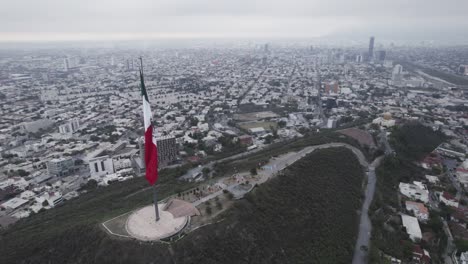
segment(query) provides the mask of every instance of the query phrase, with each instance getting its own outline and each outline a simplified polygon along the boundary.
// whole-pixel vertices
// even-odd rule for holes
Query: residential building
[[[31,133],[35,133],[42,129],[46,129],[53,125],[54,123],[54,121],[47,119],[41,119],[36,121],[26,122],[21,124],[20,127],[21,130]]]
[[[241,135],[243,136],[239,136],[239,140],[241,145],[245,145],[249,146],[253,144],[253,140],[251,136],[247,135]]]
[[[49,175],[54,176],[65,176],[69,175],[75,171],[74,162],[75,161],[71,158],[56,158],[58,159],[53,159],[48,162],[47,164],[47,168]]]
[[[411,201],[407,201],[405,202],[406,208],[407,210],[413,212],[419,221],[427,221],[429,218],[429,214],[428,207],[427,209],[423,203],[422,203]]]
[[[7,209],[15,210],[16,209],[28,203],[28,200],[26,199],[16,197],[7,201],[0,205],[0,207]]]
[[[460,260],[459,264],[468,264],[468,251],[464,252],[462,252],[460,256]]]
[[[59,132],[62,134],[72,134],[78,130],[80,126],[80,124],[79,119],[73,119],[71,120],[65,124],[59,126]]]
[[[51,207],[54,207],[63,202],[63,198],[61,193],[59,192],[46,192],[41,195],[35,198],[37,203],[42,204],[44,204],[44,202],[47,202],[47,205]]]
[[[106,155],[107,156],[102,156],[93,158],[89,160],[89,166],[91,175],[91,179],[92,178],[96,179],[109,174],[113,174],[114,172],[114,167],[112,158]]]
[[[403,225],[406,229],[406,231],[410,238],[413,242],[419,242],[422,238],[422,233],[417,219],[418,218],[403,214],[401,216]]]
[[[413,184],[400,182],[399,187],[399,189],[400,193],[401,193],[407,197],[415,200],[419,200],[425,203],[429,203],[429,192],[426,186],[420,182],[414,180]]]

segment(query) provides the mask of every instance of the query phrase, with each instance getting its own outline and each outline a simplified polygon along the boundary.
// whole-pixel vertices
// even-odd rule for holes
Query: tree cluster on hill
[[[370,263],[379,263],[378,250],[388,255],[402,259],[412,259],[411,250],[408,235],[401,228],[400,217],[395,213],[402,210],[402,205],[398,203],[399,182],[408,182],[424,180],[424,176],[427,172],[413,162],[421,160],[426,155],[433,151],[438,145],[442,143],[445,137],[439,132],[434,131],[430,128],[415,122],[411,122],[395,128],[389,141],[396,152],[396,156],[387,156],[376,170],[377,181],[374,198],[369,212],[373,226],[372,235],[371,239],[372,243],[370,258]],[[439,244],[432,247],[444,248],[446,239],[437,222],[441,218],[431,211],[430,219],[427,225],[420,226],[426,230],[431,230],[439,240]],[[437,248],[431,248],[431,252],[438,252]],[[431,254],[433,260],[437,259],[436,254]],[[429,246],[424,245],[424,248],[429,249]]]
[[[445,137],[441,132],[433,131],[432,128],[425,126],[417,122],[411,122],[399,127],[395,127],[391,134],[390,141],[391,144],[400,158],[411,160],[419,160],[432,151],[440,144],[444,141]]]
[[[352,151],[342,148],[315,151],[293,164],[281,175],[259,186],[242,200],[236,201],[233,208],[217,216],[216,220],[221,222],[198,229],[170,246],[158,243],[143,243],[112,238],[97,226],[111,210],[122,211],[122,203],[126,203],[125,199],[138,199],[140,203],[150,202],[151,196],[147,193],[131,196],[136,186],[122,189],[122,185],[110,185],[105,192],[99,193],[99,188],[74,202],[72,201],[61,208],[47,211],[22,222],[0,237],[0,263],[7,263],[228,263],[351,263],[359,222],[358,210],[361,204],[361,189],[363,178],[363,171]],[[116,195],[117,190],[121,192],[118,199]],[[98,213],[100,208],[106,213]],[[93,212],[99,216],[92,217]]]

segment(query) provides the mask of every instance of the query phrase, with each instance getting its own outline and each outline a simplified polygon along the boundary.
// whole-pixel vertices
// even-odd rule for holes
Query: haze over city
[[[0,3],[0,264],[8,263],[145,263],[212,263],[235,264],[241,263],[468,264],[468,19],[468,2],[427,0],[359,1],[173,0],[112,0],[17,0]]]

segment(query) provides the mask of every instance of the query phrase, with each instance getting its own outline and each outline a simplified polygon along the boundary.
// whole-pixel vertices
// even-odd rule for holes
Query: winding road
[[[369,208],[374,196],[375,191],[376,179],[375,169],[380,163],[383,158],[382,156],[377,158],[368,166],[369,170],[367,174],[367,184],[365,194],[365,199],[362,205],[360,220],[359,231],[358,237],[355,245],[355,249],[352,263],[355,264],[368,263],[368,252],[370,241],[370,237],[372,229],[372,224],[369,217],[368,212]]]

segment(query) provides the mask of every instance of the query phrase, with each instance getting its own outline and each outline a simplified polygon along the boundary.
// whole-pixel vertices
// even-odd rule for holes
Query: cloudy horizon
[[[468,12],[468,2],[461,0],[446,1],[398,0],[389,1],[355,0],[346,1],[330,0],[326,1],[306,0],[275,1],[271,0],[240,0],[234,1],[212,0],[176,0],[170,1],[152,0],[101,0],[97,1],[85,0],[72,0],[68,1],[54,0],[17,0],[2,3],[0,10],[0,42],[61,41],[160,39],[247,38],[312,38],[362,36],[373,35],[384,38],[433,40],[467,39],[468,21],[464,18]]]

